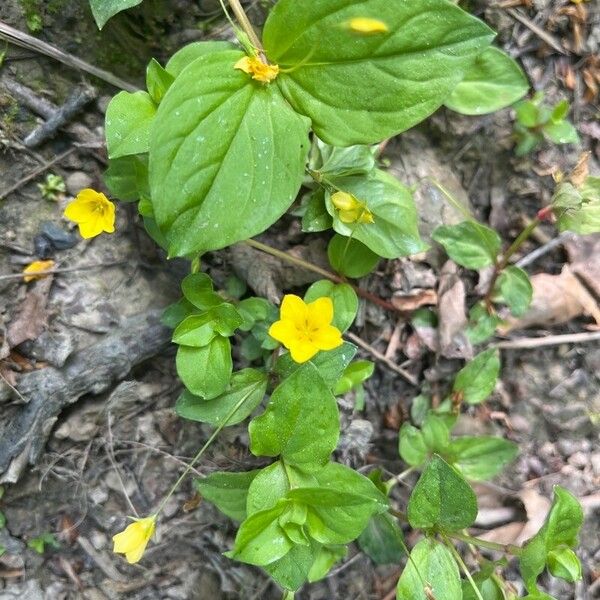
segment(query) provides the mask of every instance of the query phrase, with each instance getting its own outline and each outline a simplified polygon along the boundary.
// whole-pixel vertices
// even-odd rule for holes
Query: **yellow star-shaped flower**
[[[40,260],[30,263],[23,271],[23,278],[25,282],[28,282],[48,276],[44,272],[53,268],[55,264],[53,260]]]
[[[147,545],[155,530],[156,520],[156,515],[152,515],[141,519],[136,519],[121,532],[113,536],[114,547],[112,552],[125,554],[125,558],[130,564],[137,563],[142,557]]]
[[[64,212],[64,216],[68,219],[78,224],[80,235],[85,239],[93,238],[103,232],[112,233],[115,231],[115,206],[104,194],[91,189],[83,189],[73,201],[68,204]]]
[[[331,200],[338,212],[339,219],[345,224],[356,223],[369,224],[374,223],[374,218],[372,213],[367,207],[365,203],[360,201],[350,193],[339,191],[331,195]]]
[[[245,56],[234,65],[234,68],[241,70],[246,73],[252,75],[252,79],[264,83],[271,83],[278,75],[280,70],[278,65],[264,63],[258,57],[253,57]]]
[[[299,297],[295,295],[286,295],[282,302],[280,312],[280,320],[272,324],[269,330],[269,335],[289,349],[292,359],[298,363],[303,363],[309,360],[321,350],[327,351],[338,347],[343,343],[340,331],[331,324],[333,317],[333,304],[331,298],[323,297],[307,304]]]

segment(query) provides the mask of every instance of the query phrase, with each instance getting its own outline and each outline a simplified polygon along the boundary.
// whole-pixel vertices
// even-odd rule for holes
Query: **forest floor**
[[[183,261],[169,262],[148,238],[129,205],[119,206],[116,234],[82,242],[61,215],[67,201],[85,186],[101,189],[106,157],[102,143],[103,113],[116,87],[32,50],[0,42],[0,478],[4,492],[0,504],[7,525],[0,532],[0,599],[279,599],[281,594],[258,570],[234,563],[220,554],[233,543],[234,526],[207,503],[199,502],[189,481],[168,503],[158,537],[140,565],[130,566],[111,552],[111,536],[122,528],[132,503],[142,515],[152,508],[211,430],[179,419],[172,410],[179,391],[168,332],[158,324],[159,311],[179,297],[179,281],[189,268]],[[477,486],[481,510],[474,531],[500,543],[520,543],[540,528],[556,483],[569,488],[582,502],[586,516],[579,553],[584,566],[584,580],[573,587],[545,578],[544,586],[555,598],[585,600],[600,597],[600,344],[598,335],[600,288],[600,236],[565,236],[556,244],[557,231],[548,223],[517,255],[536,278],[536,317],[530,324],[518,323],[501,338],[503,371],[492,399],[462,416],[460,431],[498,434],[519,443],[520,457],[493,483]],[[545,146],[525,158],[515,158],[512,138],[513,114],[509,109],[490,116],[469,119],[441,109],[422,126],[388,143],[383,158],[393,172],[412,185],[434,178],[509,242],[549,199],[553,188],[552,173],[571,170],[584,150],[591,151],[591,174],[600,175],[600,8],[596,2],[576,4],[566,0],[470,3],[499,33],[497,43],[521,62],[535,90],[543,90],[551,103],[567,97],[572,104],[571,117],[581,136],[581,145]],[[379,354],[375,375],[367,384],[364,412],[345,402],[338,459],[357,468],[376,463],[395,475],[405,468],[397,454],[397,433],[420,389],[438,398],[460,364],[461,351],[442,353],[434,330],[413,328],[405,315],[418,305],[436,305],[442,296],[440,256],[434,255],[385,262],[359,286],[396,304],[402,313],[364,302],[354,332],[369,347],[360,351],[367,359]],[[97,31],[85,0],[3,0],[0,20],[141,87],[146,63],[153,57],[163,61],[185,43],[229,34],[215,0],[148,1]],[[356,549],[325,581],[299,592],[297,600],[390,600],[401,566],[377,567]],[[312,275],[236,250],[213,253],[205,265],[219,287],[232,275],[250,279],[248,264],[260,265],[261,277],[247,282],[255,291],[277,295],[306,286]],[[257,464],[248,452],[245,426],[225,429],[198,472]],[[302,234],[298,218],[290,214],[262,237],[274,246],[325,261],[323,238]],[[23,142],[55,109],[76,100],[92,84],[95,90],[79,112],[53,137],[36,146]],[[417,194],[423,234],[454,217],[434,189],[420,187]],[[451,330],[464,315],[464,303],[476,296],[477,278],[454,274],[447,303],[457,309],[445,322]],[[53,258],[60,272],[26,285],[18,275],[32,260]],[[63,177],[67,189],[52,200],[43,197],[39,187],[50,173]],[[416,387],[390,367],[401,365],[419,382]],[[398,485],[394,499],[405,505],[409,489]],[[575,344],[558,336],[579,334]],[[507,570],[519,589],[517,570]]]

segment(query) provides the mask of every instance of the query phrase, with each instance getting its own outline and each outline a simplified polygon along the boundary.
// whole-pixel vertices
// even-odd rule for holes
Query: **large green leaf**
[[[417,225],[418,221],[416,209],[411,191],[392,176],[381,170],[376,170],[371,177],[359,176],[338,178],[332,181],[340,189],[355,196],[359,201],[364,203],[373,216],[373,223],[344,223],[339,218],[339,214],[331,202],[330,195],[326,194],[327,209],[333,218],[333,227],[336,232],[347,237],[351,236],[364,244],[376,254],[385,258],[396,258],[417,253],[426,249],[426,245],[421,241]]]
[[[139,5],[143,0],[90,0],[90,4],[94,18],[95,19],[99,29],[102,29],[109,19],[118,13],[132,7]]]
[[[150,181],[156,221],[169,239],[171,255],[183,255],[221,248],[260,233],[278,219],[293,202],[300,187],[309,146],[308,137],[309,122],[291,109],[274,85],[259,84],[234,66],[244,53],[234,50],[223,50],[202,55],[185,68],[170,87],[159,107],[150,141]]]
[[[415,528],[427,529],[436,527],[445,530],[453,531],[463,529],[471,525],[475,520],[477,513],[477,499],[472,489],[459,473],[438,456],[434,456],[423,472],[411,494],[407,512],[409,523]]]
[[[493,112],[511,105],[523,97],[527,92],[529,84],[525,75],[517,62],[499,48],[490,47],[477,57],[474,64],[467,71],[463,80],[459,83],[445,103],[447,107],[462,114],[471,115],[480,115]]]
[[[293,373],[276,388],[264,413],[251,421],[249,428],[251,452],[258,456],[281,456],[289,464],[299,466],[307,470],[318,470],[326,464],[337,443],[339,435],[339,414],[335,399],[330,389],[314,365],[306,363]]]
[[[446,0],[362,0],[280,0],[271,12],[264,28],[263,39],[268,58],[289,71],[280,73],[277,83],[290,104],[300,113],[311,117],[315,131],[321,139],[330,144],[345,146],[377,142],[407,129],[426,118],[438,108],[461,80],[477,55],[489,45],[494,34],[485,24]],[[367,35],[351,30],[350,20],[359,17],[377,19],[386,25],[388,32]]]
[[[428,600],[432,598],[439,600],[462,600],[462,595],[459,569],[449,549],[432,539],[422,539],[411,551],[410,558],[398,582],[396,600]],[[426,595],[426,585],[428,593]]]

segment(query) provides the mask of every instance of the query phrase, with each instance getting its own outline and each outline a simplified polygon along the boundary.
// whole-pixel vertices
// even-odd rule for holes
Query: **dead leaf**
[[[586,286],[595,293],[598,298],[600,298],[600,234],[592,234],[594,235],[582,236],[574,235],[565,242],[565,247],[569,256],[570,270],[576,275],[582,279]]]
[[[421,290],[416,290],[406,294],[396,292],[391,300],[392,304],[401,311],[412,312],[423,306],[429,306],[436,305],[438,301],[438,296],[436,291],[432,289],[423,289]]]
[[[7,337],[8,343],[11,348],[19,345],[25,341],[30,340],[34,340],[40,335],[47,325],[48,314],[46,307],[53,277],[49,276],[34,284],[28,292],[23,302],[20,307],[17,317],[8,325],[7,332]]]
[[[539,274],[532,277],[533,297],[531,305],[527,313],[518,319],[508,318],[503,326],[498,330],[503,334],[513,330],[536,326],[550,326],[564,323],[583,315],[591,315],[600,325],[600,308],[596,301],[567,265],[563,269],[560,275]]]
[[[472,358],[473,354],[472,346],[465,333],[468,323],[466,311],[466,295],[465,286],[458,274],[458,267],[451,261],[447,261],[442,268],[438,293],[439,333],[440,353],[447,358]]]

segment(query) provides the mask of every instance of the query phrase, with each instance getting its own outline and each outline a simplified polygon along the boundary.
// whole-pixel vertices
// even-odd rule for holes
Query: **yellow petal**
[[[389,29],[385,22],[377,19],[362,17],[357,17],[350,20],[349,25],[354,32],[365,34],[370,34],[385,33],[389,31]]]
[[[128,562],[133,563],[138,562],[141,558],[149,541],[155,531],[156,515],[137,520],[125,528],[125,530],[112,537],[114,543],[113,552],[125,554]]]
[[[269,335],[289,348],[290,344],[294,343],[298,336],[297,330],[293,322],[289,320],[279,320],[272,324],[268,331]]]
[[[235,69],[239,69],[248,74],[252,74],[250,63],[250,59],[248,56],[244,56],[244,57],[237,61],[234,66]]]
[[[85,239],[89,239],[95,237],[100,234],[103,230],[102,218],[98,216],[94,217],[87,221],[81,222],[78,224],[79,230],[81,237]]]
[[[76,199],[67,205],[63,214],[68,219],[77,223],[88,220],[93,213],[96,205],[95,200],[82,200]]]
[[[319,349],[313,343],[306,341],[302,341],[294,344],[289,347],[290,353],[293,360],[297,363],[305,363],[318,353]]]
[[[40,272],[46,271],[53,268],[55,264],[53,260],[43,260],[39,261],[35,261],[31,263],[22,271],[24,275],[23,279],[26,283],[36,279],[40,279],[46,276],[45,274],[40,274]]]
[[[280,309],[280,316],[281,320],[287,320],[291,321],[300,329],[306,328],[306,323],[308,316],[308,310],[307,306],[301,298],[295,295],[289,294],[284,297]]]
[[[321,297],[307,305],[308,315],[308,323],[311,330],[328,326],[331,324],[333,317],[333,303],[330,297]]]
[[[312,337],[312,341],[319,350],[331,350],[340,346],[343,342],[340,331],[334,326],[320,328]]]
[[[360,220],[360,216],[361,212],[359,207],[358,209],[344,210],[340,210],[338,215],[340,220],[344,223],[349,224],[354,223]]]
[[[143,555],[145,551],[147,545],[147,541],[132,550],[125,553],[125,557],[128,563],[133,564],[139,562]]]
[[[348,193],[340,191],[338,191],[331,196],[331,200],[334,206],[338,209],[343,211],[355,209],[359,203],[355,198],[355,197]]]
[[[105,208],[104,214],[102,220],[102,227],[104,232],[109,233],[113,233],[115,230],[115,206],[113,202],[108,201],[108,204]]]

